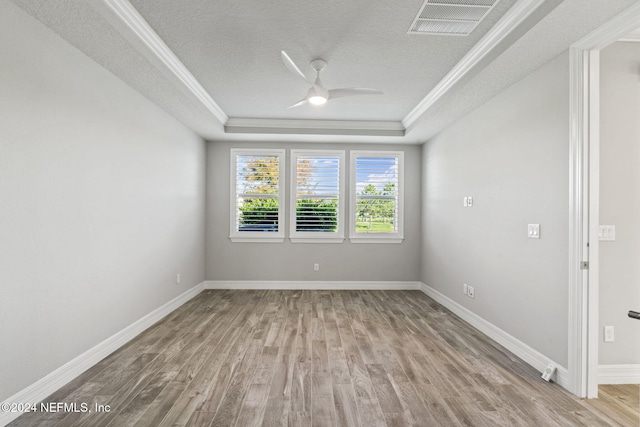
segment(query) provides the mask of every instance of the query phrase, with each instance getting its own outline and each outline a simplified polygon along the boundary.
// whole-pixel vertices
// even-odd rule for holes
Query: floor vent
[[[476,27],[487,15],[499,0],[425,0],[420,10],[409,29],[408,34],[429,34],[465,36],[471,33]]]

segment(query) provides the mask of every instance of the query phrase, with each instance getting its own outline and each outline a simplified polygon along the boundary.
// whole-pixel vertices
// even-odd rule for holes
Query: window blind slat
[[[236,211],[235,228],[237,232],[276,232],[280,231],[279,219],[280,215],[280,156],[268,154],[263,155],[243,154],[238,154],[235,159],[236,167],[235,171]]]
[[[338,233],[338,220],[340,193],[341,158],[337,155],[316,155],[305,153],[296,153],[292,156],[295,166],[295,213],[294,218],[295,226],[294,233],[303,232]]]
[[[355,211],[351,214],[355,216],[355,233],[396,233],[398,229],[398,188],[399,176],[398,157],[379,157],[357,156],[355,160]]]

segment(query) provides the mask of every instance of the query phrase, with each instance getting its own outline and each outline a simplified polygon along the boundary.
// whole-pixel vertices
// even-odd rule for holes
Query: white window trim
[[[351,243],[402,243],[404,239],[404,152],[400,151],[370,151],[352,150],[350,153],[350,188],[349,213],[350,217],[349,226],[349,238]],[[357,182],[356,161],[357,157],[377,157],[381,158],[396,157],[398,160],[398,202],[397,210],[398,225],[397,232],[393,233],[356,233],[356,198],[357,190],[356,186]]]
[[[344,234],[345,224],[344,226],[345,198],[345,164],[346,158],[344,150],[313,150],[293,149],[290,151],[291,155],[290,167],[291,171],[289,210],[290,214],[289,233],[289,238],[292,243],[342,243],[345,239]],[[340,158],[339,169],[338,224],[338,231],[334,233],[308,232],[296,232],[297,179],[297,156],[305,156],[336,156]]]
[[[284,214],[285,200],[284,196],[285,192],[285,149],[237,149],[231,148],[230,154],[230,238],[231,242],[262,243],[280,243],[284,242],[285,234]],[[278,202],[279,206],[278,217],[278,232],[241,232],[237,230],[236,225],[236,168],[238,155],[254,155],[277,156],[279,164],[279,185]]]

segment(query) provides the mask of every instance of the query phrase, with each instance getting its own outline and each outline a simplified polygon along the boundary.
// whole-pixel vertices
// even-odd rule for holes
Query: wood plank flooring
[[[87,404],[91,412],[63,411],[25,414],[9,425],[16,426],[341,426],[639,426],[638,412],[613,410],[603,398],[595,405],[573,397],[557,385],[542,381],[538,372],[418,291],[338,291],[206,290],[48,398],[48,402]],[[95,412],[95,405],[109,405],[110,411]],[[615,400],[615,390],[605,392]]]
[[[640,385],[599,385],[599,398],[587,401],[591,405],[607,412],[611,418],[623,425],[636,426],[640,426]]]

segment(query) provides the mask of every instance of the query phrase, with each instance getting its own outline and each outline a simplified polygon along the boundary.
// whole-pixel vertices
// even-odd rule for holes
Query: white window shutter
[[[402,152],[380,151],[351,151],[351,169],[350,238],[353,243],[399,243],[403,241],[404,176],[404,157]]]
[[[257,150],[231,149],[231,230],[230,237],[232,241],[245,242],[278,242],[284,240],[283,206],[284,150]]]
[[[291,150],[291,170],[290,238],[293,243],[335,243],[342,242],[344,238],[343,223],[344,163],[345,159],[344,151],[312,150]]]

